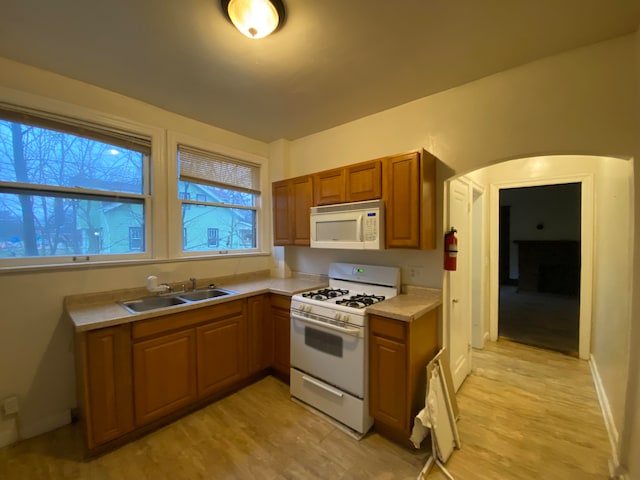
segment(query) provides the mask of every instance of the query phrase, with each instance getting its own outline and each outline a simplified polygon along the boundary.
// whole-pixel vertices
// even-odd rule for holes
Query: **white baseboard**
[[[609,401],[594,357],[590,354],[589,363],[598,399],[601,409],[610,444],[611,452],[611,456],[608,463],[609,468],[610,478],[623,479],[620,475],[620,465],[618,457],[619,434],[614,421]]]

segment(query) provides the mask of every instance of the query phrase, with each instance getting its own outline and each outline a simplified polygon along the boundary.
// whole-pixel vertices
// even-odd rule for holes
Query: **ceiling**
[[[0,18],[0,56],[77,79],[258,140],[295,139],[544,57],[636,31],[640,23],[640,0],[284,0],[287,10],[286,24],[273,35],[261,40],[249,40],[236,31],[223,15],[218,0],[3,0]]]

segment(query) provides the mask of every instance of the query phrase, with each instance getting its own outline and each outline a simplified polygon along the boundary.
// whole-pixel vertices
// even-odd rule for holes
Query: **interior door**
[[[458,246],[457,263],[457,270],[447,272],[448,278],[448,343],[454,386],[457,391],[470,371],[471,365],[471,276],[470,265],[471,247],[470,242],[471,238],[470,231],[471,222],[470,213],[470,201],[469,184],[461,179],[457,179],[450,182],[449,189],[449,220],[447,230],[453,226],[457,231]]]

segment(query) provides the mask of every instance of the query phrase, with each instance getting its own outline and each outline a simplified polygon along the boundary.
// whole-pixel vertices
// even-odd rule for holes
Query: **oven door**
[[[366,344],[367,340],[364,327],[337,325],[325,322],[311,314],[307,317],[291,312],[291,366],[360,398],[364,398]]]

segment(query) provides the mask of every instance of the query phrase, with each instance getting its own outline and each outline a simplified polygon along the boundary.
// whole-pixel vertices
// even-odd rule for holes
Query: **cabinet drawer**
[[[132,338],[137,339],[195,325],[213,319],[220,319],[235,315],[240,315],[243,311],[244,300],[236,300],[216,305],[163,316],[133,323],[132,330]]]
[[[372,333],[381,336],[395,339],[403,341],[406,339],[407,333],[407,326],[406,322],[371,315],[370,320],[370,326]]]
[[[290,310],[291,304],[291,298],[287,296],[283,295],[271,295],[270,300],[272,308],[277,308],[286,310]]]

